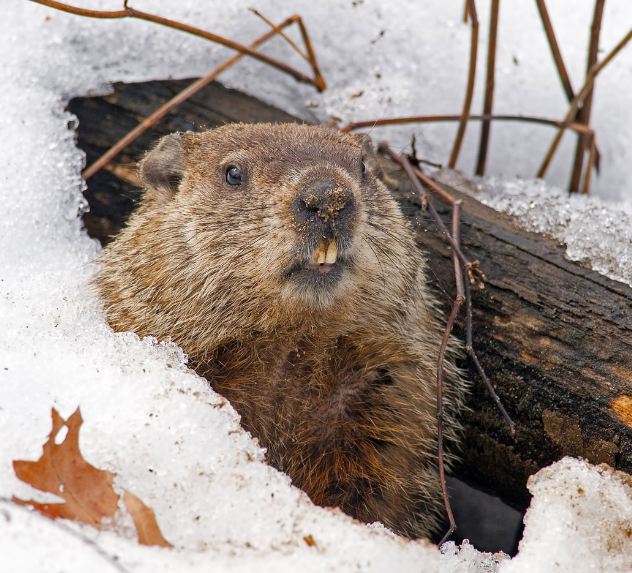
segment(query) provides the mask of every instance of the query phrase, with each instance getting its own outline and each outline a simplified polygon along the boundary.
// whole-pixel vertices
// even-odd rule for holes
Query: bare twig
[[[587,73],[597,63],[600,33],[605,1],[606,0],[596,0],[594,14],[592,23],[587,64]],[[572,193],[579,193],[583,168],[584,157],[586,150],[590,148],[591,142],[595,140],[585,135],[580,135],[577,139],[577,144],[569,191]],[[577,122],[582,124],[589,125],[591,113],[594,89],[594,85],[589,91],[581,108],[578,113]]]
[[[264,16],[257,10],[253,8],[249,8],[249,11],[258,17],[267,24],[291,46],[303,59],[309,63],[311,63],[308,55],[305,54],[294,42],[294,41],[285,34],[280,26],[277,26],[272,22]]]
[[[444,501],[450,525],[448,530],[439,544],[439,546],[445,542],[456,529],[456,525],[449,501],[446,484],[443,454],[443,408],[442,404],[443,366],[448,340],[456,317],[464,299],[457,297],[455,300],[447,322],[439,353],[439,359],[437,377],[437,416],[438,438],[438,460],[440,479]]]
[[[536,2],[545,31],[552,54],[563,87],[569,101],[570,102],[575,96],[568,73],[565,66],[556,38],[545,2],[545,0],[536,0]]]
[[[191,97],[198,91],[208,84],[224,71],[242,59],[245,54],[237,54],[222,64],[204,77],[194,82],[158,109],[127,134],[96,161],[83,171],[82,176],[86,181],[110,162],[113,158],[161,119],[174,108]],[[266,33],[250,45],[251,49],[257,47],[278,33],[275,29]],[[300,16],[294,15],[282,22],[276,29],[283,29],[295,22],[300,22]]]
[[[558,73],[565,93],[568,101],[571,102],[575,96],[573,88],[560,51],[546,5],[544,0],[536,0],[536,2],[547,38]],[[596,160],[595,164],[598,172],[600,163],[600,153],[598,148],[596,148]]]
[[[412,123],[426,123],[452,121],[460,121],[461,116],[457,115],[436,115],[432,116],[423,116],[390,118],[350,123],[340,129],[344,133],[357,129],[368,127],[376,127],[390,125],[396,125]],[[484,120],[499,121],[520,121],[547,125],[560,128],[563,124],[562,121],[529,116],[513,115],[475,115],[468,118],[469,121],[480,121]],[[586,125],[575,123],[569,123],[565,128],[581,133],[592,134],[593,130]]]
[[[455,203],[454,199],[433,181],[428,177],[419,169],[413,166],[413,172],[418,179],[419,179],[421,183],[433,191],[447,203],[453,206]]]
[[[283,31],[284,25],[277,26],[255,9],[250,8],[251,11],[269,25],[273,30],[287,41],[312,68],[316,84],[319,91],[323,91],[327,88],[326,83],[320,71],[315,53],[312,47],[310,38],[308,34],[305,26],[301,17],[297,15],[290,17],[295,19],[298,23],[301,35],[307,54],[304,53]]]
[[[417,158],[417,163],[427,165],[436,169],[443,169],[443,165],[424,158]]]
[[[466,257],[459,256],[460,261],[464,264],[469,276],[469,280],[464,281],[465,287],[466,317],[466,350],[472,359],[490,394],[510,427],[511,434],[515,432],[515,424],[504,407],[482,367],[473,348],[472,308],[470,283],[479,282],[479,287],[486,278],[479,267],[479,260],[468,264]],[[453,230],[454,252],[455,258],[460,252],[460,238],[454,239],[455,217],[458,221],[459,203],[419,170],[413,168],[414,175],[425,185],[434,191],[443,198],[450,204],[456,209],[456,216],[453,210]],[[459,279],[457,275],[457,299],[459,295]],[[432,204],[428,203],[429,210],[433,214]],[[406,164],[395,158],[399,162],[406,168]],[[440,220],[437,213],[435,221]],[[457,273],[456,262],[455,263],[455,273]],[[408,169],[406,173],[410,176]]]
[[[464,281],[465,287],[466,317],[466,350],[472,359],[491,396],[510,427],[511,434],[515,432],[515,424],[502,404],[490,381],[481,365],[473,348],[473,339],[471,290],[470,283],[479,282],[479,286],[485,280],[485,276],[478,267],[479,262],[468,263],[466,258],[460,255],[460,239],[454,239],[454,235],[455,215],[453,210],[453,231],[452,242],[448,241],[453,246],[454,252],[454,257],[458,256],[460,262],[464,264],[469,276],[470,280]],[[428,186],[434,191],[440,189],[442,197],[448,194],[442,190],[432,181],[417,169],[413,169],[414,173],[424,184]],[[450,197],[449,203],[453,205],[457,210],[458,217],[458,203]],[[434,211],[430,202],[428,202],[428,208],[431,213]],[[457,299],[459,295],[459,283],[457,278]],[[440,220],[437,213],[435,221]],[[408,169],[406,173],[410,176]],[[401,163],[405,167],[405,163]]]
[[[540,178],[544,177],[565,131],[572,119],[576,114],[580,104],[584,101],[590,91],[597,76],[624,47],[632,38],[632,28],[604,59],[601,63],[592,66],[587,75],[585,83],[581,90],[573,99],[566,116],[561,125],[546,155],[538,174]]]
[[[301,17],[297,21],[300,29],[302,38],[315,76],[316,87],[321,92],[325,90],[327,86],[318,66],[316,55],[311,43],[311,41],[306,28]]]
[[[428,195],[420,184],[416,179],[413,166],[408,158],[402,155],[398,155],[389,147],[387,143],[383,142],[377,147],[387,153],[402,166],[415,186],[420,199],[422,212],[428,210]],[[449,234],[444,225],[441,230],[445,235]]]
[[[125,1],[123,10],[115,11],[104,11],[88,10],[71,6],[55,0],[30,0],[32,1],[62,11],[88,17],[109,19],[134,18],[152,22],[195,35],[220,44],[272,66],[294,77],[297,81],[313,85],[320,91],[325,88],[318,80],[309,77],[288,65],[251,48],[220,36],[185,24],[131,8]]]
[[[438,437],[438,459],[440,479],[445,508],[449,521],[449,527],[438,546],[440,546],[447,540],[457,527],[450,504],[445,476],[445,470],[443,446],[443,367],[448,340],[456,317],[464,300],[463,280],[461,264],[455,252],[453,252],[453,259],[456,287],[456,296],[451,313],[448,320],[440,349],[437,372],[437,415]],[[453,205],[452,220],[452,236],[457,244],[460,244],[460,201],[455,201]]]
[[[453,201],[452,224],[452,236],[457,244],[460,246],[460,209],[461,201]],[[453,261],[455,274],[455,278],[457,298],[464,300],[464,292],[462,270],[460,262],[455,252],[453,255]]]
[[[485,89],[483,116],[490,116],[492,112],[495,78],[495,68],[496,46],[498,26],[499,6],[500,0],[491,0],[490,26],[488,43],[487,66],[487,71]],[[481,176],[484,174],[488,148],[490,132],[490,119],[482,119],[481,133],[476,171],[477,175]]]
[[[428,195],[421,185],[420,181],[416,174],[416,171],[405,156],[397,154],[387,144],[383,142],[378,145],[378,148],[389,155],[403,167],[417,190],[422,204],[422,209],[426,209],[430,212],[442,235],[454,250],[454,252],[459,258],[468,270],[473,264],[467,259],[439,216],[434,207],[428,200]],[[453,199],[451,204],[454,205]]]
[[[461,251],[458,227],[459,223],[459,203],[442,190],[419,170],[413,167],[405,156],[396,154],[386,143],[379,143],[379,149],[388,154],[403,167],[419,193],[423,208],[425,204],[445,240],[452,246],[454,259],[457,294],[446,328],[439,359],[438,378],[438,400],[439,460],[440,476],[443,469],[442,433],[443,412],[442,405],[442,377],[445,348],[454,321],[461,305],[465,301],[467,310],[466,319],[466,348],[494,401],[510,427],[511,434],[515,432],[515,424],[502,404],[489,379],[484,371],[473,348],[471,288],[469,283],[478,282],[480,286],[485,278],[478,266],[478,261],[470,263]],[[427,194],[421,186],[422,181],[434,190],[440,189],[442,198],[449,197],[447,202],[453,206],[452,233],[448,231],[435,209]],[[450,522],[450,529],[442,542],[453,532],[455,526],[447,497],[447,493],[444,489],[444,498]],[[461,263],[467,270],[470,280],[462,280]]]
[[[459,245],[455,241],[438,214],[432,203],[428,200],[428,196],[421,185],[422,182],[434,191],[451,205],[455,204],[454,199],[428,178],[418,169],[412,166],[406,157],[395,153],[386,143],[381,143],[377,146],[380,150],[389,155],[404,168],[406,172],[419,194],[422,205],[422,209],[427,209],[430,213],[444,238],[451,246],[466,270],[469,278],[470,282],[478,284],[479,288],[483,288],[486,279],[479,267],[479,261],[470,262],[462,252]]]
[[[471,105],[473,94],[477,60],[478,38],[478,28],[479,26],[476,9],[475,0],[468,0],[468,12],[471,19],[471,34],[470,57],[467,86],[465,99],[459,125],[448,165],[450,168],[454,168],[457,162],[470,113]]]
[[[515,424],[507,412],[478,359],[473,347],[472,303],[471,298],[471,289],[468,281],[465,281],[466,320],[466,351],[471,358],[488,391],[510,428],[511,434],[515,433]]]
[[[594,134],[590,140],[590,148],[588,163],[586,170],[583,192],[583,194],[589,194],[591,184],[592,170],[595,165],[597,158],[597,149]]]

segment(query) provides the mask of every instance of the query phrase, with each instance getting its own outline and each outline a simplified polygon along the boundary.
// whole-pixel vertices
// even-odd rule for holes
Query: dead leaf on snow
[[[43,503],[22,500],[13,496],[13,502],[22,505],[31,506],[47,517],[54,519],[59,517],[71,520],[77,520],[101,529],[103,525],[103,518],[112,518],[118,509],[119,495],[113,490],[113,481],[117,474],[96,468],[90,464],[82,457],[78,443],[79,433],[83,420],[79,408],[65,421],[54,408],[52,414],[53,426],[47,442],[44,444],[42,456],[36,461],[13,461],[13,467],[18,478],[41,491],[55,494],[65,501],[58,503]],[[133,494],[125,492],[125,504],[137,527],[140,543],[150,545],[171,546],[160,533],[153,510],[149,509]],[[55,439],[65,426],[68,430],[66,437],[58,444]]]
[[[125,491],[124,496],[124,500],[126,508],[131,515],[137,528],[139,543],[146,545],[157,545],[167,547],[173,547],[170,543],[164,539],[157,524],[154,511],[145,505],[140,499],[130,492]]]

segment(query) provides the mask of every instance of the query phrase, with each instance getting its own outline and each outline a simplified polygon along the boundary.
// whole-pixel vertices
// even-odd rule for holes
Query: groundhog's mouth
[[[311,271],[316,271],[322,274],[326,274],[328,273],[337,266],[334,264],[329,264],[323,263],[321,264],[305,264],[304,268]]]
[[[334,239],[330,239],[325,241],[321,241],[308,258],[302,260],[297,258],[286,271],[286,276],[292,280],[299,282],[304,288],[329,288],[339,280],[342,276],[347,262],[344,257],[338,256],[338,249]]]
[[[299,264],[295,266],[288,276],[289,280],[298,286],[301,290],[314,292],[315,291],[330,291],[342,278],[345,271],[344,267],[338,263],[333,264],[321,264],[317,265],[311,264]]]
[[[333,270],[336,266],[337,256],[338,252],[336,243],[334,239],[331,239],[326,242],[322,240],[318,246],[314,251],[310,262],[304,265],[304,268],[310,271],[316,271],[321,274],[327,274]]]

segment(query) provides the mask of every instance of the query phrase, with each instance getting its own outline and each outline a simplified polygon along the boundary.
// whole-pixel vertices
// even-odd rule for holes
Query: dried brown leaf
[[[85,461],[80,452],[78,442],[79,430],[83,422],[79,408],[65,422],[54,408],[52,412],[53,427],[48,440],[43,447],[43,454],[37,462],[14,461],[13,465],[17,477],[41,491],[53,493],[64,499],[62,503],[39,504],[14,498],[15,503],[26,505],[33,505],[38,511],[51,518],[62,517],[68,519],[75,519],[100,528],[103,517],[112,517],[117,510],[119,497],[114,491],[112,485],[115,474],[96,468]],[[68,429],[68,434],[61,444],[56,444],[55,439],[65,425]]]
[[[124,496],[125,506],[133,519],[137,529],[139,543],[146,545],[156,545],[166,547],[173,547],[163,536],[158,526],[154,511],[148,507],[136,496],[128,491],[125,491]]]
[[[52,519],[59,517],[83,522],[99,529],[103,528],[103,518],[112,518],[117,511],[120,497],[113,489],[113,481],[117,474],[96,468],[87,462],[81,454],[78,443],[79,433],[83,421],[79,407],[67,420],[63,419],[55,409],[51,410],[53,426],[47,441],[44,445],[42,455],[38,461],[13,461],[13,467],[18,478],[41,491],[55,494],[65,501],[58,503],[43,503],[28,501],[13,497],[14,504],[31,506],[44,515]],[[125,504],[137,527],[140,543],[148,545],[171,546],[160,533],[153,510],[144,505],[138,498],[129,492],[125,492]],[[69,430],[60,443],[56,443],[57,438],[64,426]]]

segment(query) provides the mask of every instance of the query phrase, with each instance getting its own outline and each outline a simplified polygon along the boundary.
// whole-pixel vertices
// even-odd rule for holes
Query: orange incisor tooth
[[[337,257],[337,248],[335,240],[331,239],[328,246],[325,259],[325,264],[335,264]]]
[[[325,263],[326,261],[326,250],[325,245],[323,241],[321,241],[318,248],[315,252],[314,255],[315,263],[321,265]]]

